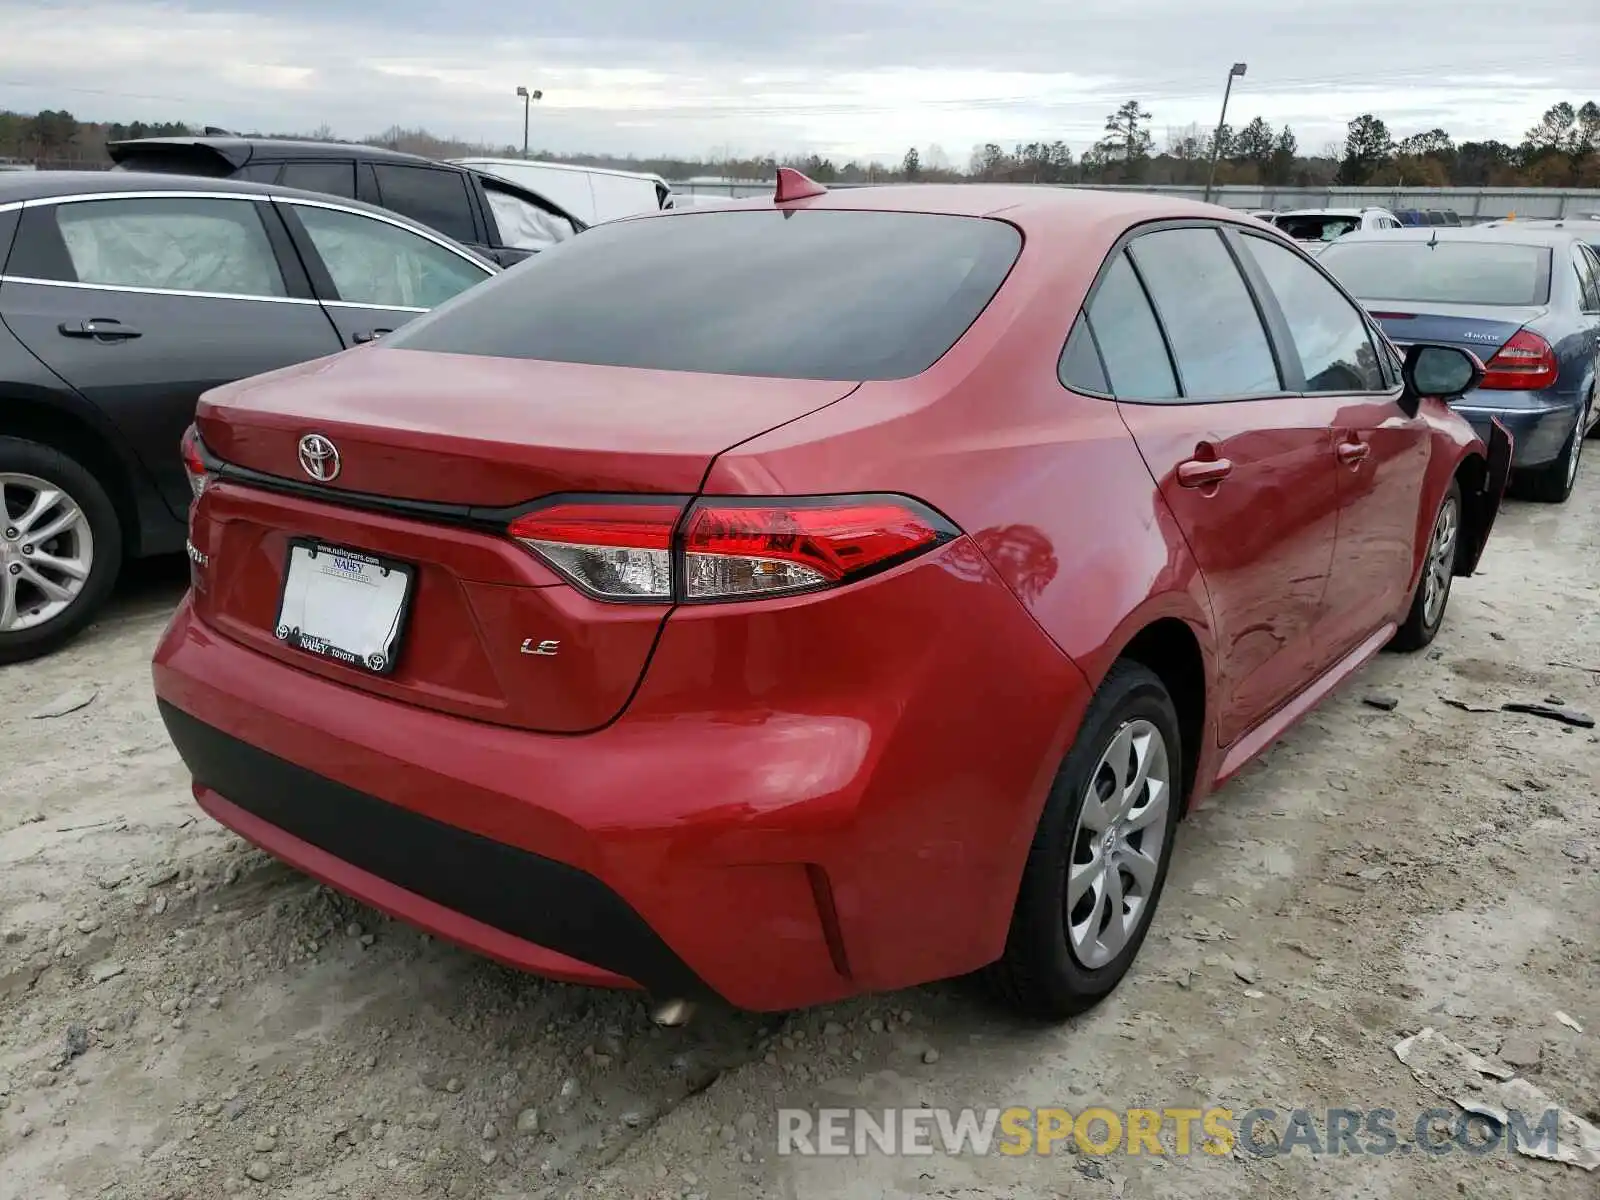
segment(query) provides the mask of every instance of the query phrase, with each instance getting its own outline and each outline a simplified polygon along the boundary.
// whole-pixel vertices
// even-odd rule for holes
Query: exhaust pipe
[[[694,1014],[695,1006],[693,1002],[682,999],[669,999],[656,1004],[651,1011],[651,1020],[658,1026],[672,1028],[681,1027],[687,1024]]]

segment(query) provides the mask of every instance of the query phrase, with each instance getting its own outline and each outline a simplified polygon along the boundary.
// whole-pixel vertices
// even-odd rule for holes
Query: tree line
[[[676,181],[701,176],[766,180],[778,165],[795,166],[820,182],[967,181],[1202,185],[1211,174],[1215,154],[1215,183],[1286,187],[1365,186],[1482,186],[1600,187],[1600,103],[1556,103],[1518,142],[1455,140],[1440,127],[1396,139],[1382,118],[1367,112],[1349,122],[1343,143],[1331,142],[1316,153],[1305,153],[1289,125],[1276,128],[1259,115],[1241,126],[1169,128],[1159,149],[1151,130],[1152,114],[1135,98],[1106,116],[1103,137],[1079,157],[1061,140],[976,146],[965,163],[957,163],[938,146],[909,149],[897,165],[820,156],[749,156],[723,152],[696,159],[536,152],[543,159],[653,172]],[[0,158],[57,168],[102,168],[110,164],[105,143],[128,138],[206,133],[178,122],[82,123],[66,110],[24,114],[0,110]],[[361,141],[436,158],[483,155],[520,156],[517,146],[479,144],[397,126]],[[327,126],[307,133],[250,135],[335,140]]]

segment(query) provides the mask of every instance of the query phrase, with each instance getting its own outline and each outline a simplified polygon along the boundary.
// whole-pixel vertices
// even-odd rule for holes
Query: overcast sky
[[[1214,123],[1229,63],[1248,62],[1229,111],[1236,125],[1257,114],[1294,126],[1303,152],[1321,151],[1356,113],[1374,111],[1399,135],[1441,125],[1457,138],[1516,139],[1554,101],[1600,99],[1593,62],[1600,51],[1600,0],[1529,0],[1493,10],[1452,0],[875,0],[258,0],[0,1],[0,109],[68,108],[84,120],[171,120],[282,132],[329,126],[338,136],[363,137],[395,124],[495,143],[521,143],[522,111],[516,85],[544,90],[533,112],[533,144],[556,151],[686,155],[810,152],[897,160],[909,145],[938,148],[962,165],[976,143],[1063,139],[1079,153],[1100,135],[1106,112],[1133,96],[1151,110],[1158,146],[1170,127]]]

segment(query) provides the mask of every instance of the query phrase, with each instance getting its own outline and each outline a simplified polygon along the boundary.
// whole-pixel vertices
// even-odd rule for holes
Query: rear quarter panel
[[[1597,343],[1600,339],[1600,314],[1586,313],[1575,308],[1552,313],[1542,321],[1535,323],[1530,327],[1550,340],[1559,364],[1559,375],[1553,392],[1576,405],[1583,404],[1595,390],[1597,367]]]
[[[793,494],[894,490],[929,502],[960,525],[1047,637],[1076,664],[1094,688],[1129,642],[1146,624],[1173,616],[1193,630],[1205,658],[1208,682],[1215,677],[1209,600],[1186,544],[1112,401],[1069,393],[1057,378],[1057,360],[1088,285],[1125,223],[1118,220],[1075,230],[1069,241],[1031,238],[1009,280],[960,342],[926,373],[910,380],[867,383],[846,399],[719,455],[703,487],[707,494]],[[1030,827],[1043,800],[1042,792],[1031,807]]]

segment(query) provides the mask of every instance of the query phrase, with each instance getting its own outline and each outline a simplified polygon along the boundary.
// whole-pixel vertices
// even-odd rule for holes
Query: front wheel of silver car
[[[1005,1004],[1025,1016],[1058,1022],[1092,1006],[1109,994],[1128,971],[1149,929],[1166,878],[1182,799],[1183,759],[1175,707],[1160,678],[1140,664],[1124,661],[1116,663],[1095,695],[1047,799],[1026,864],[1003,957],[988,970],[989,980]]]
[[[112,590],[122,559],[121,528],[106,490],[81,464],[52,448],[22,439],[0,437],[0,664],[24,661],[50,653],[74,637],[92,620]]]

